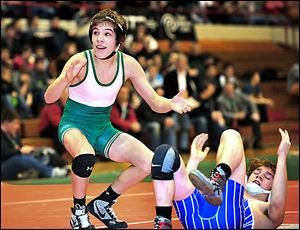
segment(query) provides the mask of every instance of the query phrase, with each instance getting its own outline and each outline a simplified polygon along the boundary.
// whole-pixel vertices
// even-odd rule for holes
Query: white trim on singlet
[[[123,55],[121,52],[117,52],[117,67],[115,75],[111,82],[106,84],[101,83],[96,73],[96,68],[92,56],[91,50],[86,50],[88,51],[84,51],[85,56],[87,59],[87,67],[86,73],[84,79],[80,82],[76,84],[69,87],[69,95],[70,99],[82,104],[94,107],[104,107],[111,106],[114,102],[116,98],[120,88],[123,83],[125,78],[124,73]]]

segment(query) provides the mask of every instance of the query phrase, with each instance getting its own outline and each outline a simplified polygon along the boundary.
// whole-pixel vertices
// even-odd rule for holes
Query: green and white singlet
[[[101,154],[108,158],[108,153],[111,146],[114,141],[122,132],[113,127],[110,120],[110,115],[112,108],[112,106],[123,83],[125,78],[124,71],[124,66],[123,53],[118,51],[117,54],[117,70],[112,82],[105,84],[101,83],[97,77],[91,50],[86,50],[84,53],[87,59],[86,73],[82,81],[69,87],[69,97],[66,103],[60,123],[58,133],[59,139],[63,144],[63,135],[69,130],[73,128],[79,129],[86,137],[95,150],[96,154]]]

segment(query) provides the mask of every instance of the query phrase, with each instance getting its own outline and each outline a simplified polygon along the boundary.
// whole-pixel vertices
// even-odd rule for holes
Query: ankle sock
[[[172,208],[172,206],[156,206],[156,214],[157,216],[161,216],[166,218],[170,220],[171,220]]]
[[[76,205],[77,204],[81,206],[85,206],[86,204],[86,196],[84,196],[84,197],[79,199],[74,197],[73,198],[74,208]]]
[[[111,202],[112,201],[116,200],[116,199],[121,195],[117,193],[111,188],[111,184],[104,192],[97,197],[97,199],[99,199]]]
[[[231,170],[230,166],[224,163],[221,163],[219,164],[215,167],[213,171],[217,171],[222,174],[225,175],[227,181],[228,179],[229,178],[231,174]]]

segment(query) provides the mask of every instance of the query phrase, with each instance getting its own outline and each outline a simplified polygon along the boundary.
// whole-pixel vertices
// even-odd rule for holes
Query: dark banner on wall
[[[178,13],[171,13],[167,12],[163,13],[156,12],[152,13],[150,12],[145,15],[123,15],[126,19],[128,23],[129,27],[129,33],[135,30],[137,23],[142,22],[146,24],[148,28],[148,32],[149,32],[157,39],[181,40],[194,40],[195,38],[193,24],[188,14]]]

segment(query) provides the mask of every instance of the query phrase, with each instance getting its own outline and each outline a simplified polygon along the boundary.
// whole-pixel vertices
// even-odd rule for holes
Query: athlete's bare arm
[[[130,56],[125,54],[124,56],[125,74],[131,81],[135,88],[139,94],[149,105],[153,111],[160,113],[165,113],[173,110],[179,113],[187,112],[191,110],[191,105],[187,101],[182,98],[182,91],[178,95],[171,99],[168,99],[164,97],[159,96],[154,90],[148,82],[146,76],[142,67],[134,58]]]
[[[283,222],[285,210],[286,201],[287,193],[287,183],[288,179],[287,174],[286,160],[291,144],[288,132],[285,130],[279,129],[280,134],[282,138],[277,151],[278,156],[277,160],[276,171],[273,182],[270,203],[268,210],[268,215],[269,219],[273,222],[279,222],[278,226]]]
[[[76,81],[76,78],[82,78],[79,76],[82,76],[85,72],[83,67],[86,65],[87,61],[83,53],[80,53],[73,55],[66,63],[61,73],[58,78],[56,78],[54,82],[49,85],[46,91],[44,96],[46,104],[47,103],[53,103],[59,99],[63,94],[68,86]]]
[[[205,159],[209,151],[209,147],[206,147],[203,151],[203,147],[208,138],[208,134],[202,133],[201,133],[194,138],[191,147],[191,152],[189,160],[186,167],[187,172],[189,173],[190,171],[198,168],[199,163]]]

